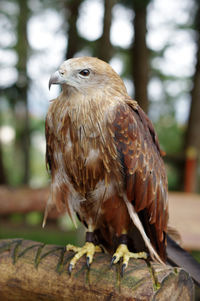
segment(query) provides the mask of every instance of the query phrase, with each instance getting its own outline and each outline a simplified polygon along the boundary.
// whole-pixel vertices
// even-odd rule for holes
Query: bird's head
[[[123,82],[117,73],[113,70],[111,66],[105,62],[99,59],[92,57],[81,57],[79,58],[75,58],[69,59],[63,62],[58,70],[50,77],[49,84],[49,90],[52,84],[61,84],[64,90],[78,91],[82,93],[87,93],[88,91],[102,89],[104,90],[107,86],[111,90],[119,91],[120,93],[127,94],[125,86]]]

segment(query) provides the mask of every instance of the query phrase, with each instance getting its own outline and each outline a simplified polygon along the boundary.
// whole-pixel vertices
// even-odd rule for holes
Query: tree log
[[[6,186],[0,186],[0,214],[3,215],[8,215],[14,213],[26,213],[34,211],[42,212],[43,213],[45,209],[46,204],[49,194],[49,188],[47,187],[42,188],[38,189],[33,189],[29,187],[17,188],[10,188]],[[48,217],[51,218],[55,218],[59,215],[56,209],[56,207],[49,212]]]
[[[129,265],[123,277],[120,276],[120,263],[110,267],[111,255],[100,253],[96,254],[90,270],[87,270],[85,257],[81,258],[72,272],[71,277],[68,273],[67,268],[70,260],[73,256],[73,252],[65,252],[65,247],[53,245],[45,245],[41,243],[20,239],[0,240],[0,301],[30,301],[41,300],[50,301],[79,300],[84,301],[97,300],[138,300],[175,300],[192,300],[194,291],[192,280],[184,270],[142,260],[130,260]]]

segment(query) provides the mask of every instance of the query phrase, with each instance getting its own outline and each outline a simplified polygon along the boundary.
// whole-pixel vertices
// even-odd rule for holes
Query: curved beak
[[[60,75],[59,71],[57,71],[53,74],[52,74],[49,80],[49,91],[51,86],[53,84],[63,84],[65,83],[65,79]]]

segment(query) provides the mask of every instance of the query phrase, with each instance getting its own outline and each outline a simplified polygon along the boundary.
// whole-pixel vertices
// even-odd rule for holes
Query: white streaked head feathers
[[[111,66],[105,62],[99,59],[92,57],[82,57],[76,58],[69,59],[63,62],[60,67],[59,70],[54,73],[51,77],[49,83],[49,88],[53,84],[59,84],[63,85],[63,89],[66,85],[70,90],[70,87],[74,89],[74,88],[80,92],[88,92],[88,89],[94,89],[96,90],[101,89],[105,89],[105,87],[109,87],[110,89],[119,90],[124,94],[128,94],[127,93],[125,86],[123,82],[117,73],[113,70]]]

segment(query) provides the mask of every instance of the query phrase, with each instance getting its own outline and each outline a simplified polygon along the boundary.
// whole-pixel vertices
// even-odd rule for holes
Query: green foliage
[[[31,150],[31,162],[30,166],[31,176],[30,183],[32,187],[42,187],[48,184],[48,175],[45,164],[45,155],[41,150],[37,148],[37,145],[32,145]]]
[[[158,135],[160,144],[162,149],[168,154],[179,154],[184,151],[183,150],[184,138],[184,127],[179,125],[177,121],[173,115],[163,115],[165,116],[160,116],[159,120],[155,123],[155,127]]]
[[[7,175],[8,184],[11,186],[15,187],[21,185],[22,178],[23,174],[23,171],[21,167],[22,165],[20,155],[17,148],[14,143],[10,143],[12,144],[4,145],[3,148],[3,156],[5,164],[5,167]]]
[[[33,226],[35,225],[42,224],[43,216],[41,213],[37,212],[33,212],[35,211],[31,212],[27,214],[26,213],[25,220],[27,223],[28,224]]]
[[[82,232],[81,228],[77,230],[71,222],[69,216],[64,216],[56,221],[52,222],[47,220],[47,224],[44,229],[42,226],[43,214],[38,212],[31,212],[26,214],[19,213],[15,213],[11,215],[7,220],[0,219],[1,224],[0,231],[0,239],[7,238],[17,238],[15,237],[33,240],[43,242],[49,244],[53,244],[64,245],[68,243],[78,244],[82,242],[82,238],[77,236],[77,233]]]
[[[176,191],[179,186],[179,180],[180,182],[179,176],[180,178],[179,172],[176,167],[172,164],[166,164],[166,167],[168,179],[168,187],[170,191]]]
[[[182,183],[181,185],[183,171],[180,168],[180,164],[173,164],[176,162],[180,162],[180,158],[184,158],[184,141],[185,131],[184,127],[179,125],[176,119],[174,114],[170,113],[172,114],[167,114],[160,117],[158,121],[155,124],[156,131],[158,135],[161,148],[166,154],[166,167],[168,178],[168,185],[169,189],[174,191],[178,189],[178,190],[182,188]],[[169,159],[173,157],[173,161]],[[164,159],[165,162],[165,156]]]
[[[17,224],[21,224],[22,223],[24,219],[24,215],[20,213],[16,213],[12,214],[9,218],[10,221]]]
[[[77,240],[76,233],[72,231],[73,232],[63,232],[58,229],[55,228],[41,229],[41,227],[19,226],[14,225],[16,224],[12,224],[8,225],[8,223],[5,228],[5,226],[0,228],[0,239],[9,238],[21,238],[28,239],[41,242],[48,244],[52,244],[65,245],[68,243],[77,244]]]
[[[191,252],[191,253],[194,258],[200,263],[200,251],[196,250],[194,251]]]
[[[30,119],[30,132],[31,136],[30,155],[30,169],[31,173],[30,182],[31,186],[38,187],[45,186],[48,181],[48,176],[45,165],[45,142],[44,123],[44,119],[32,117]],[[19,145],[18,138],[19,124],[16,128],[15,121],[12,117],[12,112],[8,109],[4,114],[2,121],[2,125],[10,127],[14,130],[15,138],[8,143],[4,143],[2,147],[3,153],[4,163],[7,176],[8,184],[15,187],[21,185],[23,176],[23,155],[20,150]]]

